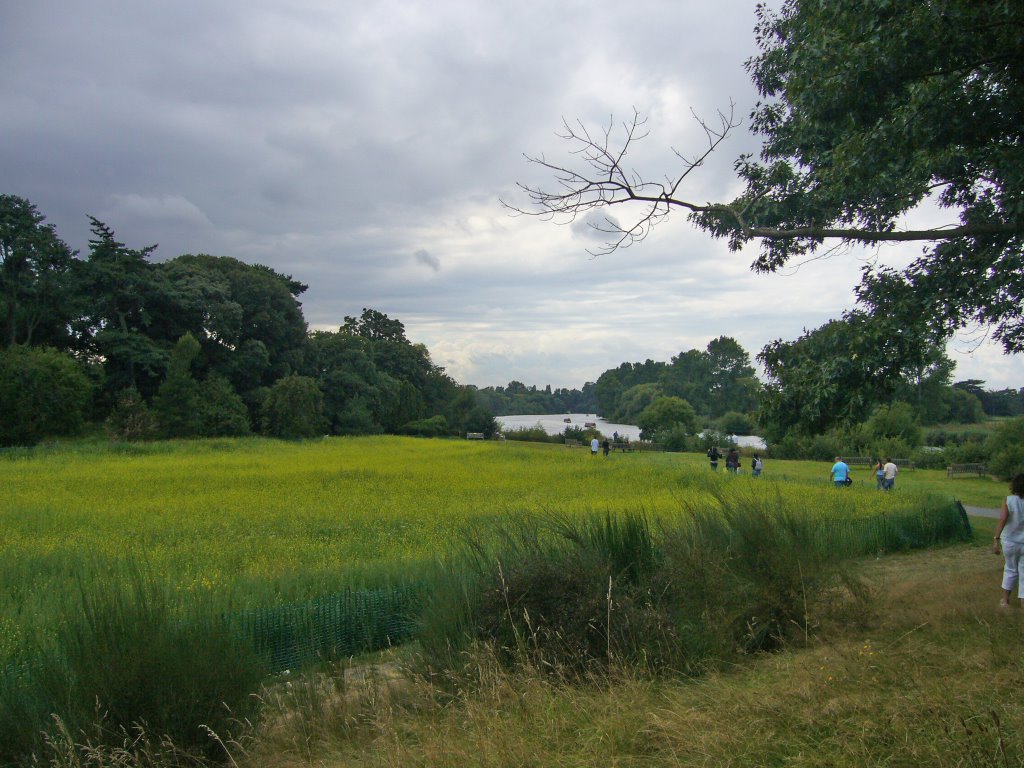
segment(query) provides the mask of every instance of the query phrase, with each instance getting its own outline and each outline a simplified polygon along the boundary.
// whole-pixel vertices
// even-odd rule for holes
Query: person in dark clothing
[[[713,446],[708,450],[707,455],[710,461],[710,465],[712,470],[717,470],[719,460],[721,455],[717,447],[718,446]]]

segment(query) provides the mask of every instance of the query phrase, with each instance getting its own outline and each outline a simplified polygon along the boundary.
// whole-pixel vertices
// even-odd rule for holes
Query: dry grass
[[[813,611],[819,628],[810,646],[766,656],[692,680],[651,680],[626,672],[571,685],[541,674],[502,672],[481,652],[474,682],[457,690],[384,672],[315,683],[302,695],[282,698],[255,740],[234,756],[242,768],[417,766],[485,767],[554,766],[749,766],[753,765],[976,766],[1024,764],[1021,640],[1024,621],[1021,611],[998,609],[1000,561],[981,546],[971,544],[862,562],[861,573],[871,590],[870,610],[835,595],[822,596]]]

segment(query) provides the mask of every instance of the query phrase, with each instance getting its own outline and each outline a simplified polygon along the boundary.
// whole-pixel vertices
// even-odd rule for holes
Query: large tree
[[[732,114],[721,115],[719,124],[706,124],[708,147],[689,158],[676,152],[677,167],[662,181],[649,181],[626,164],[631,144],[645,136],[644,119],[635,114],[621,136],[566,122],[564,137],[571,145],[574,164],[530,158],[555,172],[557,183],[551,190],[523,185],[533,205],[523,213],[573,217],[613,206],[630,206],[637,213],[623,225],[610,215],[600,227],[609,235],[606,252],[637,241],[672,210],[688,211],[693,221],[738,249],[754,238],[762,244],[753,269],[769,272],[829,241],[855,243],[920,241],[926,244],[922,255],[905,270],[867,271],[859,294],[869,308],[908,317],[924,312],[947,333],[973,321],[991,327],[1008,352],[1024,350],[1024,5],[1016,0],[786,0],[777,12],[759,5],[756,35],[761,53],[746,63],[762,99],[753,111],[751,129],[764,140],[760,157],[742,156],[735,166],[746,189],[732,202],[700,203],[686,198],[684,181],[739,123]],[[939,226],[902,230],[902,215],[929,201],[947,217]]]
[[[778,440],[788,433],[819,434],[835,427],[850,426],[866,420],[878,405],[889,405],[898,400],[909,400],[921,414],[929,412],[930,402],[926,395],[941,396],[936,385],[948,385],[951,366],[944,350],[944,338],[934,336],[923,322],[906,328],[889,318],[879,318],[864,312],[853,311],[789,342],[778,340],[767,345],[758,356],[768,378],[762,403],[761,416],[768,440]]]
[[[57,235],[53,225],[47,224],[35,205],[22,197],[0,194],[0,332],[3,345],[26,344],[49,345],[63,347],[67,345],[69,325],[74,316],[75,304],[74,268],[78,265],[71,250]]]

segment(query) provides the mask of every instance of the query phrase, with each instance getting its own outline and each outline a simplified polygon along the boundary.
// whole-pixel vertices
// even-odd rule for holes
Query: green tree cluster
[[[118,241],[111,227],[90,217],[93,235],[85,259],[70,251],[30,201],[4,194],[0,200],[0,341],[2,347],[0,403],[6,415],[0,444],[33,443],[47,436],[73,434],[91,419],[104,420],[109,434],[120,439],[246,435],[253,431],[290,438],[329,434],[495,432],[493,417],[475,391],[459,386],[432,361],[425,346],[409,341],[401,322],[369,308],[357,318],[347,317],[337,332],[308,331],[298,298],[307,286],[267,267],[227,257],[185,254],[160,263],[151,258],[156,246],[134,249]]]

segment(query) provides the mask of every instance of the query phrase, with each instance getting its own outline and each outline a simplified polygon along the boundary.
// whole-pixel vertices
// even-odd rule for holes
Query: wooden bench
[[[965,463],[963,464],[954,464],[947,467],[947,478],[951,478],[961,476],[988,476],[987,465],[979,463]]]
[[[854,456],[842,458],[843,462],[850,466],[874,466],[876,462],[872,457]]]
[[[481,440],[485,439],[484,433],[476,432],[467,432],[466,437],[467,440]]]

